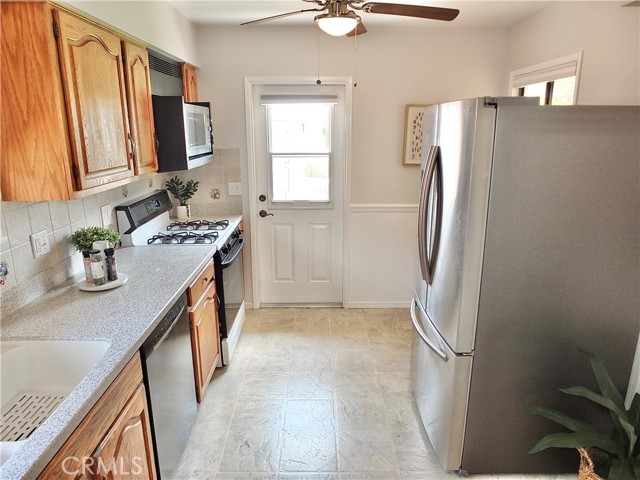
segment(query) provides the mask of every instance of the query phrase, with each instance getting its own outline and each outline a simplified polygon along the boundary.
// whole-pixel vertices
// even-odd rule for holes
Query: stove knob
[[[226,255],[229,251],[229,248],[225,245],[226,246],[222,246],[220,250],[221,250],[222,253]]]
[[[235,239],[239,237],[239,235],[237,231],[237,230],[233,232],[232,232],[230,236],[231,236],[232,239]]]

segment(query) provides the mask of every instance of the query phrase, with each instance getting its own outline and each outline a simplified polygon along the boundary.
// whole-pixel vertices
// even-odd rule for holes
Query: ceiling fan
[[[413,17],[446,21],[451,21],[458,16],[460,10],[447,8],[412,5],[390,3],[370,2],[363,3],[364,0],[303,0],[303,1],[316,4],[316,8],[304,9],[267,17],[243,23],[241,25],[251,25],[308,12],[324,12],[314,17],[320,28],[330,35],[339,36],[343,35],[352,36],[364,34],[368,31],[364,26],[360,17],[354,10],[369,13],[383,14]]]

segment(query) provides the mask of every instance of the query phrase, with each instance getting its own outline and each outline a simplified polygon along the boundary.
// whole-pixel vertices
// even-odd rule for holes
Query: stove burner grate
[[[218,237],[218,232],[214,231],[209,231],[205,233],[196,233],[192,231],[183,231],[179,232],[171,233],[167,235],[160,232],[147,240],[147,244],[151,245],[154,244],[213,244]]]
[[[185,221],[187,222],[179,221],[173,222],[165,228],[169,231],[188,231],[199,230],[204,231],[219,230],[223,230],[227,228],[229,224],[228,220],[211,221],[207,220],[195,220],[193,221]]]

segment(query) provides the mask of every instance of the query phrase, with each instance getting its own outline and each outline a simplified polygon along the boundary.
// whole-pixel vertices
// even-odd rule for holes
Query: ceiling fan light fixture
[[[320,28],[326,33],[333,36],[340,36],[345,35],[355,29],[361,18],[353,12],[349,12],[342,14],[335,14],[329,13],[316,16],[315,20]]]

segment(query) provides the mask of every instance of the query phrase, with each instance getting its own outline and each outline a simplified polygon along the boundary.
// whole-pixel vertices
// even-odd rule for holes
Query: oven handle
[[[225,269],[231,265],[236,259],[241,252],[244,246],[244,240],[241,236],[234,246],[233,250],[229,253],[221,263],[222,269]]]

